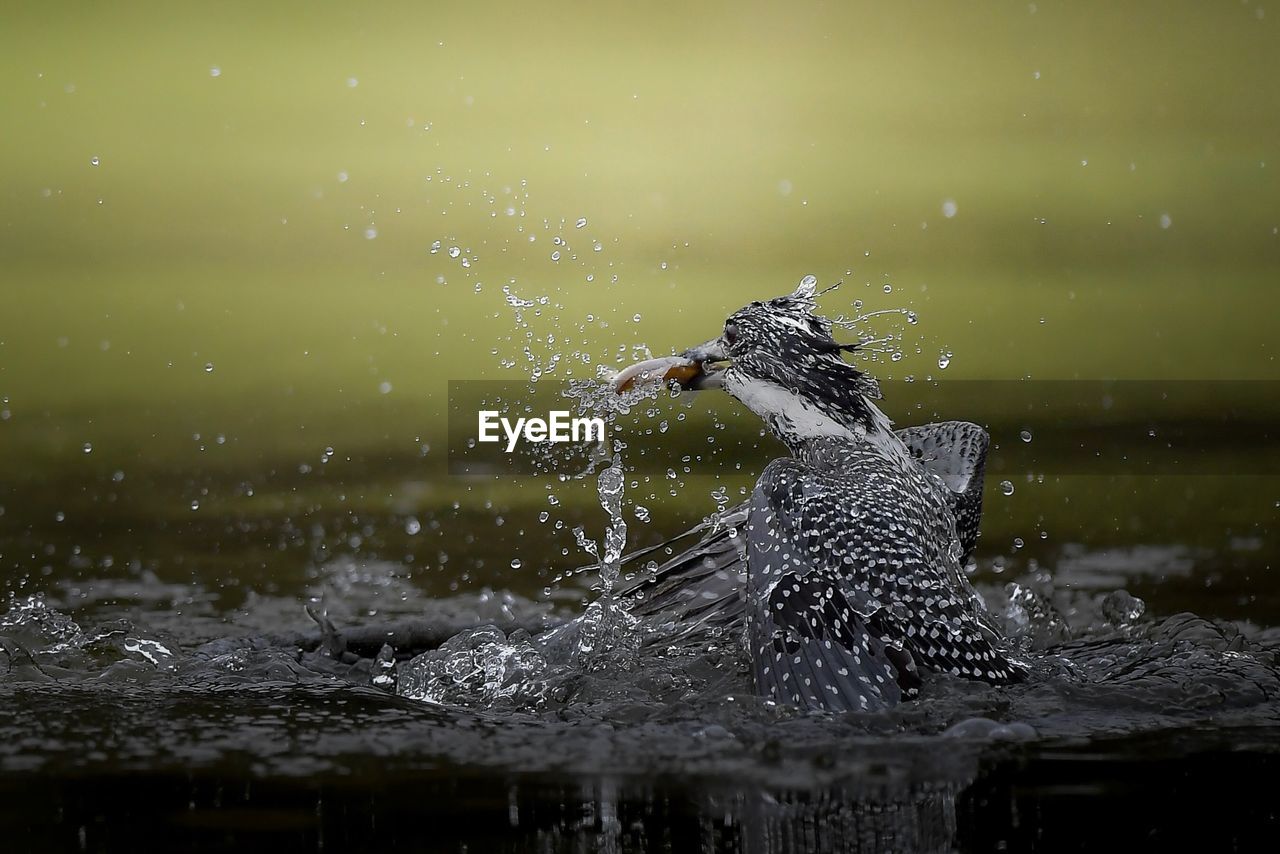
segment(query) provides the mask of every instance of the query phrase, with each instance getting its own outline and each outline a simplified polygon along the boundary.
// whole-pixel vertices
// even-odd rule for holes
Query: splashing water
[[[618,576],[621,557],[626,541],[627,525],[622,510],[622,505],[625,486],[620,454],[615,453],[611,466],[603,471],[598,477],[598,492],[601,505],[608,515],[610,520],[605,535],[605,548],[601,566],[601,583],[605,594],[611,593]]]
[[[509,636],[494,625],[462,631],[436,649],[418,656],[399,670],[397,691],[403,696],[430,703],[477,707],[491,707],[499,703],[517,706],[538,705],[546,695],[547,683],[542,677],[546,670],[546,661],[541,647],[523,630],[514,631]]]
[[[587,551],[599,559],[601,595],[590,604],[577,622],[578,628],[574,657],[578,665],[589,671],[598,669],[606,664],[629,666],[639,645],[639,638],[636,632],[638,620],[614,598],[613,590],[619,576],[621,560],[626,540],[627,526],[623,510],[625,486],[620,452],[615,452],[610,466],[601,472],[597,480],[599,502],[609,517],[605,533],[603,555],[578,530],[574,533]]]
[[[4,672],[8,679],[18,681],[48,682],[60,679],[93,679],[103,683],[127,680],[143,681],[171,670],[176,659],[176,645],[170,641],[147,636],[126,619],[114,620],[86,629],[66,615],[48,606],[41,595],[10,600],[8,612],[0,613],[0,651],[7,666]]]
[[[611,382],[611,372],[601,365],[599,378],[570,380],[563,396],[574,402],[579,415],[602,417],[610,428],[618,417],[630,414],[634,406],[644,401],[657,399],[664,389],[660,383],[635,383],[622,392],[615,391]],[[648,357],[648,348],[642,348],[638,353],[641,359]],[[617,442],[614,450],[625,450],[625,443]]]
[[[882,362],[886,359],[891,362],[900,362],[904,357],[906,330],[898,325],[891,326],[887,332],[873,331],[873,326],[883,318],[901,318],[907,325],[916,326],[919,322],[919,316],[915,311],[905,307],[888,308],[864,311],[864,300],[858,299],[852,304],[857,313],[851,316],[842,313],[832,318],[831,323],[833,327],[856,333],[859,337],[858,346],[860,353],[871,362]],[[893,293],[893,286],[885,284],[882,289],[885,294]],[[834,285],[828,291],[838,286]]]
[[[397,691],[403,696],[432,703],[481,708],[497,706],[535,708],[543,705],[568,678],[606,668],[630,669],[639,647],[638,621],[613,596],[626,542],[627,526],[624,514],[625,481],[620,448],[614,452],[609,466],[598,473],[597,486],[599,501],[608,516],[602,551],[580,526],[573,531],[579,547],[592,556],[600,567],[600,594],[578,619],[535,639],[525,629],[506,634],[496,626],[482,626],[460,632],[436,649],[418,656],[399,669]]]

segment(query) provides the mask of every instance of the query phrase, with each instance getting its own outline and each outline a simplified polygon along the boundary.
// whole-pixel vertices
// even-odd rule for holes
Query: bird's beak
[[[666,382],[675,380],[683,389],[700,390],[722,387],[722,368],[715,363],[727,361],[728,355],[723,339],[716,338],[688,350],[678,356],[671,356],[645,360],[628,366],[613,377],[613,390],[622,394],[638,382],[653,381]]]

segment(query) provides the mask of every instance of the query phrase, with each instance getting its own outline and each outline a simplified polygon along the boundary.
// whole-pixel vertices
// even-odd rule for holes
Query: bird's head
[[[823,436],[862,438],[870,431],[888,427],[886,418],[868,401],[881,397],[876,380],[842,359],[842,353],[856,351],[859,345],[838,343],[832,336],[832,321],[816,313],[816,279],[807,276],[792,293],[765,301],[754,301],[729,316],[720,335],[679,355],[648,360],[627,367],[613,379],[619,392],[645,379],[673,381],[688,389],[722,388],[766,421],[775,434],[787,444]]]

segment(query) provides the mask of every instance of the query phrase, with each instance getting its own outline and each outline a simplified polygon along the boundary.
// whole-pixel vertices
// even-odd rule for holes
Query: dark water
[[[1254,451],[1216,450],[1228,473],[1030,476],[996,452],[974,580],[1006,623],[1036,674],[1027,684],[1001,689],[937,677],[920,700],[882,714],[803,717],[754,699],[736,640],[608,619],[592,652],[537,645],[511,630],[558,626],[598,597],[591,574],[555,579],[584,560],[569,531],[578,523],[599,540],[605,520],[590,489],[549,506],[541,484],[444,500],[397,459],[357,458],[305,477],[290,465],[258,474],[156,471],[118,481],[108,472],[10,482],[1,501],[8,613],[0,616],[0,831],[5,850],[217,849],[237,845],[339,850],[417,849],[543,851],[1049,850],[1197,845],[1218,850],[1262,849],[1280,827],[1274,783],[1280,760],[1280,591],[1274,579],[1276,478],[1246,474]],[[433,704],[398,695],[371,657],[370,631],[408,623],[428,631],[432,645],[471,625],[502,626],[470,660],[496,668]],[[648,525],[628,509],[631,545],[659,542],[715,507],[692,475],[677,484],[688,502],[629,488],[628,499],[653,504]],[[345,653],[328,642],[303,609],[309,602],[351,640]],[[400,648],[395,666],[402,692],[410,682],[412,649]],[[538,667],[514,666],[504,650],[534,650]]]
[[[829,763],[808,757],[819,776],[836,764],[853,775],[835,785],[788,787],[723,773],[646,773],[626,768],[511,770],[470,766],[438,751],[445,743],[497,741],[486,749],[511,748],[508,760],[517,766],[540,739],[600,749],[626,736],[574,733],[527,735],[509,723],[461,718],[371,693],[263,685],[251,689],[210,693],[127,691],[17,692],[6,697],[29,722],[21,747],[46,754],[47,766],[17,772],[7,751],[0,810],[9,850],[210,849],[228,845],[340,850],[382,850],[398,846],[434,850],[944,850],[949,848],[1033,850],[1200,845],[1211,850],[1261,850],[1278,824],[1272,780],[1280,765],[1275,729],[1244,729],[1225,734],[1192,726],[1158,735],[1012,746],[933,742],[909,737],[837,740],[839,756]],[[88,754],[68,748],[92,739],[99,748]]]

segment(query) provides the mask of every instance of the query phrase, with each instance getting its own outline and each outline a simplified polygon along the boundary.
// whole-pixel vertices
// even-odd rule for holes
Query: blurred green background
[[[0,472],[7,482],[12,565],[30,571],[48,538],[23,512],[84,505],[83,525],[113,504],[135,507],[118,534],[133,537],[149,518],[259,495],[244,517],[363,501],[413,511],[460,501],[488,513],[487,488],[515,503],[545,501],[541,487],[465,483],[444,475],[442,401],[448,379],[517,378],[562,353],[555,375],[589,375],[646,344],[659,354],[707,339],[740,303],[789,290],[803,274],[847,282],[827,309],[911,307],[922,321],[905,331],[905,360],[879,370],[896,376],[936,374],[939,351],[954,352],[947,378],[1280,378],[1275,334],[1280,295],[1280,12],[1232,0],[1220,3],[494,4],[9,4],[0,33],[0,164]],[[348,475],[316,486],[302,475],[346,462]],[[507,297],[546,302],[515,312]]]

